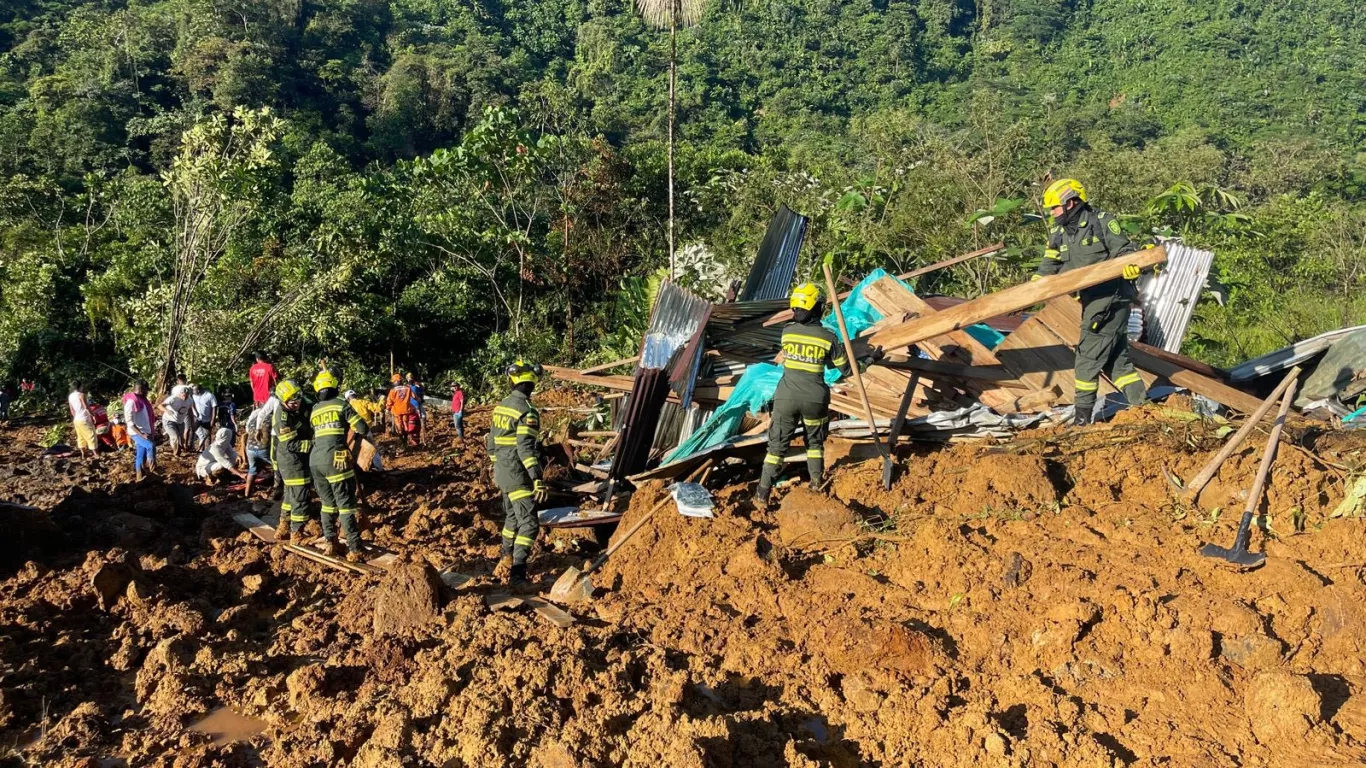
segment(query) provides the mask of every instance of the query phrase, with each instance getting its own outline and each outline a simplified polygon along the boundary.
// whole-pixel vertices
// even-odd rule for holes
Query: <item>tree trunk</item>
[[[675,279],[675,223],[674,200],[674,135],[676,80],[676,32],[677,12],[675,7],[670,16],[670,47],[668,109],[668,142],[667,146],[668,186],[668,231],[669,271],[670,279]]]

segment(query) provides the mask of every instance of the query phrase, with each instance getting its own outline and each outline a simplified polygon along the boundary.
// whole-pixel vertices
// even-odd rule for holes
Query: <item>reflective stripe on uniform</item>
[[[808,448],[806,452],[807,459],[816,458],[823,458],[823,450],[818,448],[814,449]]]
[[[321,511],[326,514],[336,514],[336,507],[325,505],[321,505]]]
[[[1094,381],[1089,382],[1077,379],[1074,382],[1075,389],[1081,392],[1093,392],[1098,390],[1098,382]]]
[[[534,457],[528,457],[522,460],[522,464],[527,468],[535,467],[539,465],[538,458]]]
[[[346,432],[345,428],[338,428],[328,427],[315,430],[314,437],[335,436],[344,435]]]
[[[1114,383],[1116,387],[1122,389],[1132,384],[1140,382],[1141,380],[1140,374],[1136,372],[1133,372],[1115,379]]]
[[[495,437],[494,441],[496,445],[516,446],[516,435],[513,436],[505,436]]]
[[[817,419],[814,420],[803,418],[803,424],[807,427],[818,427],[828,422],[828,417]]]
[[[781,463],[782,457],[776,454],[768,453],[764,460],[766,464],[774,464],[776,465]]]
[[[1046,249],[1044,252],[1044,257],[1049,259],[1056,260],[1061,260],[1060,251],[1053,249]]]
[[[523,413],[515,409],[499,405],[494,407],[494,414],[507,416],[514,419],[520,419]]]
[[[510,501],[516,501],[533,496],[533,491],[531,490],[520,489],[509,492],[508,496]]]
[[[782,367],[807,372],[820,373],[824,373],[824,366],[819,364],[806,363],[790,358],[785,358]]]
[[[284,479],[284,486],[303,486],[308,485],[310,481],[309,478],[288,478]]]
[[[339,508],[338,513],[344,516],[354,514],[357,510],[354,508]]]
[[[293,505],[287,502],[281,502],[281,511],[286,512],[290,511],[294,508]]]
[[[339,474],[326,476],[325,478],[328,483],[335,483],[354,478],[354,471],[347,471]]]
[[[515,546],[524,546],[529,547],[534,544],[534,538],[532,537],[522,536],[520,535],[515,537]]]
[[[795,341],[816,345],[828,350],[832,347],[832,341],[817,337],[794,333],[789,334],[785,333],[782,336],[782,342]]]
[[[518,436],[519,435],[537,436],[537,431],[532,428],[528,426],[523,425],[518,427],[517,432]]]
[[[516,536],[516,531],[505,528],[501,533],[503,538],[512,539]]]

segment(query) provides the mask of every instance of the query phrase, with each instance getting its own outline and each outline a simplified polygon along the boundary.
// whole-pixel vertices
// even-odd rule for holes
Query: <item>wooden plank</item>
[[[371,566],[365,563],[351,563],[342,558],[327,555],[318,550],[306,545],[286,544],[285,549],[321,564],[327,565],[340,570],[367,575],[383,573],[382,569]]]
[[[519,607],[523,604],[523,599],[506,593],[490,593],[485,595],[484,601],[489,609],[494,611],[515,609]]]
[[[869,367],[880,366],[895,370],[918,372],[932,378],[938,376],[954,379],[971,379],[990,382],[1007,383],[1016,382],[1016,375],[1001,365],[979,366],[950,363],[915,357],[902,357],[898,358],[885,358]]]
[[[1130,358],[1138,368],[1167,378],[1174,384],[1216,401],[1242,413],[1253,413],[1258,409],[1262,400],[1222,382],[1175,365],[1155,357],[1140,349],[1130,347]]]
[[[559,628],[566,628],[572,625],[575,621],[573,617],[562,609],[546,601],[536,597],[524,597],[524,603],[529,606],[545,621]]]
[[[1074,397],[1074,376],[1075,354],[1072,345],[1052,331],[1039,317],[1035,316],[1026,321],[1021,327],[1007,337],[995,351],[1005,368],[1016,376],[1019,381],[1038,391],[1047,391],[1056,387],[1060,388],[1060,396],[1064,402],[1071,402]]]
[[[448,569],[442,571],[439,575],[443,583],[452,590],[459,590],[469,583],[474,580],[474,577]]]
[[[1131,347],[1138,349],[1156,358],[1218,381],[1229,382],[1228,372],[1192,358],[1155,347],[1142,342],[1130,342]]]
[[[636,364],[639,360],[639,356],[637,355],[579,370],[579,374],[590,375],[600,373],[611,369],[630,364]]]
[[[1004,242],[999,242],[990,246],[965,254],[938,262],[898,275],[898,279],[907,280],[983,256],[994,254],[1004,249]]]
[[[957,330],[996,316],[1027,308],[1054,297],[1074,292],[1111,280],[1121,278],[1125,266],[1132,265],[1148,268],[1166,261],[1166,251],[1161,245],[1143,251],[1015,286],[965,303],[948,310],[912,320],[874,335],[869,341],[887,350],[893,350]]]
[[[259,539],[267,543],[277,543],[275,529],[253,514],[247,513],[238,513],[233,515],[233,520],[250,532]]]
[[[1081,340],[1082,308],[1080,300],[1070,297],[1056,297],[1048,302],[1037,314],[1038,319],[1045,324],[1055,334],[1066,341],[1074,350]],[[1116,391],[1111,382],[1102,375],[1099,395],[1103,397]],[[1139,368],[1140,376],[1146,387],[1152,387],[1156,380],[1156,376]]]

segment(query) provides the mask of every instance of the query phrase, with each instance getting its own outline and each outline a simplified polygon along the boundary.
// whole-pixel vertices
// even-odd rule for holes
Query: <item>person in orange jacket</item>
[[[419,416],[413,402],[414,398],[412,390],[404,381],[401,374],[395,373],[392,377],[392,386],[386,398],[386,410],[390,413],[397,432],[408,445],[415,447]]]

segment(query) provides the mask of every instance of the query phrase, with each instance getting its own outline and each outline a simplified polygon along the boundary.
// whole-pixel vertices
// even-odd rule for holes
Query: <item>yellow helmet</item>
[[[818,287],[813,283],[808,282],[800,285],[791,292],[789,308],[798,309],[813,310],[821,298],[821,293]]]
[[[511,365],[507,368],[507,374],[514,385],[529,382],[534,384],[538,383],[543,373],[543,369],[541,365],[528,363],[522,359],[518,359]]]
[[[339,387],[339,380],[330,370],[324,369],[317,374],[313,382],[314,391],[320,392],[326,389]]]
[[[1056,207],[1062,207],[1066,201],[1075,197],[1082,202],[1086,202],[1088,198],[1085,188],[1078,180],[1067,178],[1056,181],[1049,185],[1043,194],[1043,208],[1050,209]]]
[[[288,402],[296,398],[301,396],[301,389],[297,382],[291,379],[286,379],[279,382],[275,388],[275,393],[281,402]]]

